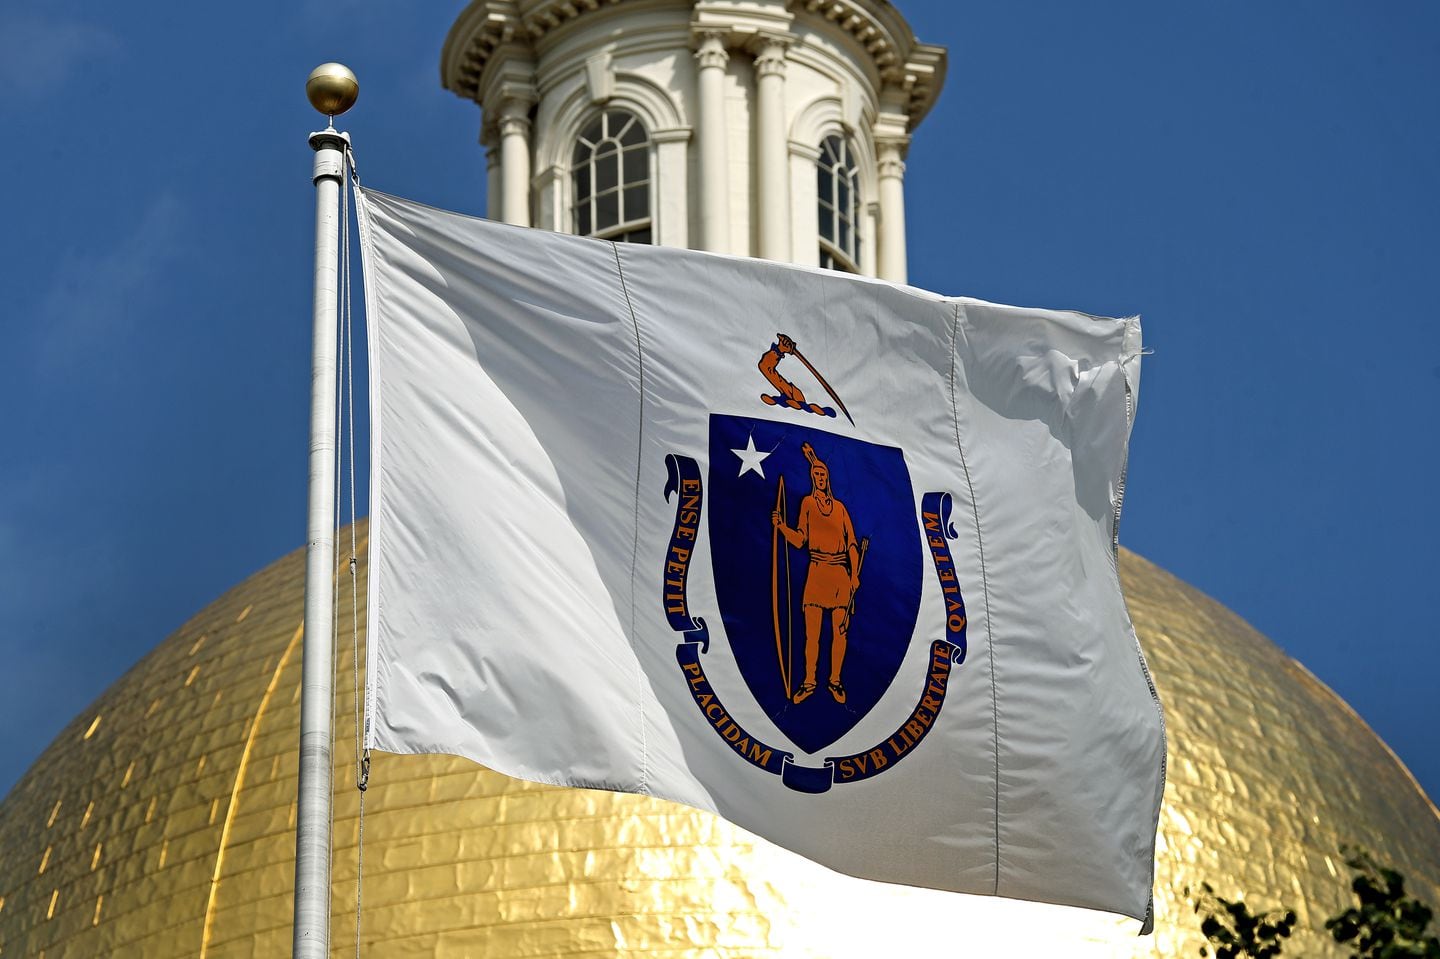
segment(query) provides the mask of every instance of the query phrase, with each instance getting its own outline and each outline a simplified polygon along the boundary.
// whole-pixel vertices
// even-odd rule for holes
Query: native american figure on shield
[[[868,538],[858,542],[848,510],[831,488],[829,469],[808,442],[801,449],[810,465],[811,492],[801,500],[796,527],[787,526],[783,503],[783,485],[771,518],[772,525],[791,547],[808,550],[809,560],[802,599],[805,629],[804,679],[792,694],[792,702],[799,704],[817,691],[817,672],[821,635],[826,611],[830,613],[832,636],[827,687],[836,702],[844,704],[847,695],[841,678],[849,628]]]

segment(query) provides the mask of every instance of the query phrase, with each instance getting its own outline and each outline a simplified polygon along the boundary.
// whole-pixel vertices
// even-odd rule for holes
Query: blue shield
[[[708,530],[718,604],[733,656],[754,698],[778,727],[801,750],[813,754],[834,743],[874,707],[894,679],[914,631],[920,600],[923,550],[908,471],[902,451],[787,422],[714,414],[710,416]],[[829,495],[816,489],[816,461],[828,475]],[[801,690],[812,667],[815,689],[807,694]],[[829,687],[838,660],[840,690]],[[780,512],[783,529],[771,521]],[[857,561],[859,586],[853,586]]]

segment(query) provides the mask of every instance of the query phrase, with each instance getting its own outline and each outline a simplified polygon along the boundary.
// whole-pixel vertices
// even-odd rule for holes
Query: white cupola
[[[943,84],[947,53],[941,47],[919,43],[896,8],[883,0],[473,0],[452,26],[441,57],[443,86],[480,104],[488,173],[488,214],[507,222],[584,235],[750,255],[906,280],[903,174],[910,134],[932,106]]]

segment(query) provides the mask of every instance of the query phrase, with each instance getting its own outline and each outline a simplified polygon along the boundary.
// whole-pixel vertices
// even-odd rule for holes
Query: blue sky
[[[1122,541],[1232,607],[1338,691],[1397,751],[1433,797],[1440,796],[1440,636],[1435,624],[1440,328],[1432,307],[1440,244],[1440,7],[1432,3],[1211,3],[901,0],[920,38],[951,48],[949,83],[912,147],[907,177],[912,282],[941,292],[1112,315],[1143,313],[1149,346]],[[0,13],[0,167],[6,227],[0,234],[0,438],[0,729],[0,792],[6,791],[64,724],[164,637],[228,587],[303,542],[313,195],[306,135],[318,125],[301,92],[311,66],[344,59],[362,78],[362,102],[346,119],[368,184],[462,212],[485,209],[477,109],[438,88],[438,50],[459,3],[255,3],[234,7],[10,1]]]

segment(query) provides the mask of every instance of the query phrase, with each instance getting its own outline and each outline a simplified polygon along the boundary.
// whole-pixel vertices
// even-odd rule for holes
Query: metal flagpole
[[[305,87],[311,105],[331,119],[327,128],[308,137],[315,154],[313,181],[316,188],[316,225],[313,314],[313,344],[301,712],[296,837],[293,949],[294,959],[329,959],[329,940],[332,760],[331,752],[335,495],[338,231],[348,226],[339,222],[340,191],[343,187],[347,136],[334,130],[333,117],[350,109],[359,93],[355,75],[341,64],[328,63],[314,69]]]

